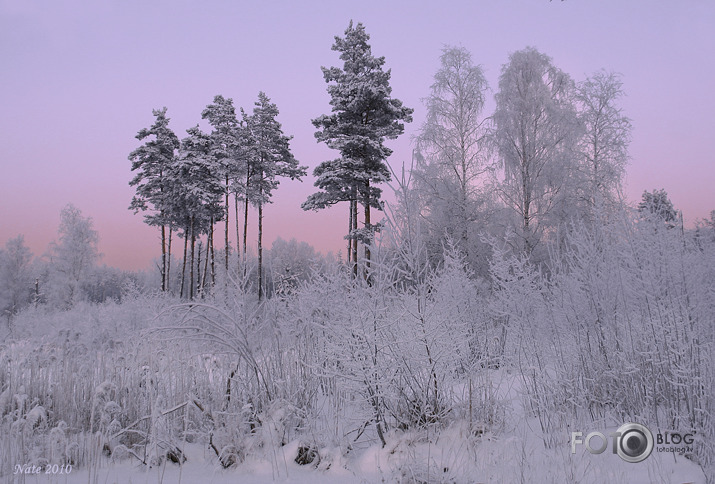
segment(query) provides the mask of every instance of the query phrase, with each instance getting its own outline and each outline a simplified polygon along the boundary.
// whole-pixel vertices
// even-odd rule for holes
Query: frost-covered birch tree
[[[503,66],[499,81],[499,90],[496,96],[493,137],[498,153],[499,161],[504,171],[504,177],[499,186],[499,195],[507,206],[517,215],[519,220],[515,228],[521,240],[521,250],[529,255],[539,242],[546,223],[562,202],[568,199],[567,194],[575,171],[574,152],[581,131],[573,101],[574,84],[569,75],[554,66],[551,58],[531,47],[512,53],[507,64]]]
[[[344,37],[336,37],[332,49],[339,52],[344,67],[322,68],[325,81],[329,84],[327,89],[331,98],[332,114],[320,116],[312,121],[318,130],[315,134],[317,140],[340,152],[340,158],[323,162],[314,170],[315,184],[321,191],[310,196],[302,206],[305,210],[316,210],[344,201],[350,201],[348,241],[348,262],[353,265],[354,274],[357,274],[358,241],[365,243],[365,257],[369,264],[370,256],[369,246],[375,228],[371,219],[371,208],[380,209],[381,190],[376,185],[390,180],[390,172],[385,161],[393,151],[384,145],[385,139],[394,139],[404,132],[404,122],[411,122],[412,109],[403,106],[401,101],[391,97],[390,70],[384,71],[385,58],[373,56],[368,42],[370,38],[361,22],[354,26],[351,20]],[[358,204],[363,205],[364,219],[363,229],[358,229],[357,214]]]
[[[429,95],[424,101],[427,111],[427,118],[417,138],[418,167],[415,173],[416,187],[426,208],[425,219],[438,242],[436,250],[441,253],[445,235],[457,242],[461,251],[467,253],[474,242],[470,237],[470,227],[478,217],[479,191],[479,181],[489,169],[489,162],[486,123],[488,119],[482,115],[488,86],[481,67],[473,64],[471,54],[463,47],[447,47],[442,52],[439,69],[435,74]]]
[[[92,219],[83,216],[81,211],[70,203],[60,212],[60,223],[58,231],[59,239],[51,244],[49,253],[50,263],[48,292],[50,292],[51,302],[64,307],[69,307],[78,301],[81,296],[81,283],[86,278],[100,256],[98,249],[99,236],[93,225]]]
[[[628,159],[628,147],[630,140],[631,124],[618,103],[624,95],[620,76],[614,72],[599,71],[577,85],[577,102],[579,106],[579,117],[585,130],[580,146],[581,161],[580,168],[584,179],[581,184],[582,198],[591,212],[598,206],[612,207],[618,200],[622,181]]]

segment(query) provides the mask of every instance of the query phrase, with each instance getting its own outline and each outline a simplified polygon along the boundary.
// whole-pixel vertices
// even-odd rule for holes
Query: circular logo
[[[617,442],[617,453],[625,462],[635,463],[643,461],[651,454],[654,444],[654,440],[652,434],[648,428],[639,424],[633,423],[626,423],[620,427],[617,431],[620,435]]]

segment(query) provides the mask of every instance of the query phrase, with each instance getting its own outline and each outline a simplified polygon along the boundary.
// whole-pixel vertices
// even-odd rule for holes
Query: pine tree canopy
[[[136,186],[136,193],[131,202],[129,209],[135,212],[144,211],[151,209],[159,213],[145,216],[145,221],[150,225],[161,225],[165,223],[162,214],[169,202],[168,197],[169,189],[165,175],[175,160],[175,153],[180,144],[177,136],[168,126],[170,119],[166,116],[167,108],[152,110],[156,120],[150,128],[141,129],[135,137],[141,141],[153,137],[131,153],[128,158],[132,163],[131,170],[137,172],[133,179],[129,182],[129,186]]]
[[[357,193],[371,206],[380,208],[379,202],[380,191],[372,189],[371,184],[390,181],[390,171],[385,161],[393,151],[383,145],[386,139],[394,139],[404,132],[404,122],[410,122],[413,110],[403,106],[401,101],[391,97],[390,70],[384,71],[385,57],[373,57],[368,41],[370,37],[360,22],[355,27],[351,21],[344,38],[336,37],[332,49],[339,52],[344,67],[322,68],[332,106],[331,114],[320,116],[312,121],[318,130],[315,134],[317,140],[340,152],[341,158],[321,163],[313,172],[317,179],[314,185],[323,191],[312,195],[303,205],[304,210],[318,209],[342,201],[355,199]]]

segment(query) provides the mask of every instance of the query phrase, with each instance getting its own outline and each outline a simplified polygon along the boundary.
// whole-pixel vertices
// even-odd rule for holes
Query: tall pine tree
[[[340,152],[340,158],[323,162],[314,170],[315,184],[321,191],[310,196],[302,206],[306,210],[317,210],[342,201],[349,201],[348,262],[353,264],[353,272],[357,274],[358,241],[365,243],[365,257],[369,264],[370,256],[369,247],[375,228],[371,221],[371,208],[381,209],[381,190],[374,185],[391,180],[390,171],[385,161],[393,151],[384,145],[385,139],[394,139],[404,132],[404,122],[411,122],[412,109],[403,106],[401,101],[391,97],[390,70],[384,71],[385,57],[373,57],[368,41],[370,37],[361,23],[354,26],[351,20],[343,38],[337,36],[331,49],[339,52],[344,67],[321,68],[331,97],[332,114],[319,116],[311,122],[319,129],[315,134],[317,140]],[[358,230],[357,216],[358,203],[363,206],[364,227]]]
[[[280,182],[277,177],[288,177],[292,179],[299,179],[306,174],[307,167],[300,166],[290,151],[289,142],[292,137],[284,135],[281,125],[276,119],[279,113],[276,105],[272,103],[264,92],[260,92],[252,114],[247,117],[247,125],[251,138],[251,154],[249,163],[253,175],[250,184],[253,193],[252,202],[258,211],[258,292],[259,300],[263,299],[263,255],[262,248],[263,226],[263,208],[266,203],[270,203],[273,190],[277,188]]]
[[[232,99],[216,95],[213,104],[209,104],[202,113],[202,118],[208,120],[213,129],[211,136],[211,154],[216,165],[216,171],[220,172],[224,182],[225,262],[225,269],[228,274],[228,268],[230,251],[229,236],[229,197],[232,190],[237,194],[242,190],[240,181],[243,177],[246,167],[241,154],[240,129]]]
[[[213,140],[196,126],[187,130],[187,136],[181,142],[181,150],[177,162],[172,166],[171,177],[177,183],[173,183],[172,202],[170,211],[173,222],[183,228],[184,246],[184,259],[182,273],[181,293],[183,297],[187,258],[189,262],[189,281],[188,296],[193,299],[196,285],[194,277],[195,267],[195,248],[197,237],[208,234],[206,262],[208,261],[212,238],[214,223],[221,220],[224,215],[221,199],[224,193],[222,182],[222,174],[216,170],[215,159],[211,154]],[[187,255],[187,247],[191,252]]]
[[[136,194],[132,199],[129,209],[135,212],[141,211],[152,210],[151,214],[145,216],[145,221],[148,225],[161,227],[161,246],[162,256],[161,269],[162,291],[166,291],[168,287],[168,264],[167,260],[171,255],[167,248],[167,237],[166,228],[169,223],[167,216],[167,207],[170,202],[169,196],[171,189],[166,175],[176,156],[176,151],[179,147],[179,140],[173,131],[168,127],[169,119],[166,115],[167,107],[152,111],[156,119],[152,127],[141,129],[135,137],[141,141],[150,138],[143,145],[130,153],[129,159],[132,163],[131,170],[137,172],[129,184],[136,187]]]

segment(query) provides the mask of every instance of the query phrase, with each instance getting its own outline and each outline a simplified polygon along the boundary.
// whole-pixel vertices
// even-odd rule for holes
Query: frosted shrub
[[[525,416],[537,418],[546,447],[553,447],[557,445],[557,432],[565,426],[564,399],[555,387],[552,365],[559,347],[558,336],[548,324],[551,306],[548,294],[548,285],[544,275],[529,263],[528,259],[511,254],[507,246],[495,245],[491,270],[495,288],[490,305],[490,309],[497,320],[507,321],[508,327],[505,337],[504,356],[507,367],[517,369],[524,390]]]
[[[455,252],[447,252],[444,257],[443,266],[429,276],[424,284],[418,284],[400,295],[402,317],[398,319],[394,330],[396,338],[391,348],[392,357],[397,365],[399,378],[396,390],[401,397],[396,400],[397,411],[394,415],[400,426],[409,427],[439,422],[446,423],[448,419],[458,417],[454,413],[457,405],[466,410],[469,395],[458,394],[454,391],[490,364],[491,355],[488,343],[494,335],[484,305],[486,289],[480,282],[471,278],[462,259]]]
[[[470,380],[477,383],[497,357],[490,342],[496,332],[486,308],[487,291],[485,285],[471,278],[461,257],[454,252],[447,253],[443,267],[432,274],[427,264],[411,259],[409,252],[383,254],[378,250],[367,280],[340,273],[319,278],[299,291],[294,302],[296,320],[310,323],[304,331],[317,343],[314,355],[307,355],[307,367],[318,374],[320,381],[321,418],[335,424],[321,430],[350,445],[362,437],[368,440],[376,438],[383,445],[388,444],[394,429],[423,431],[431,427],[439,428],[456,419],[480,418],[479,410],[484,409],[486,400],[493,397],[492,389],[471,393],[468,389]],[[499,412],[487,411],[483,414],[495,421]]]
[[[171,306],[159,316],[156,329],[152,333],[159,337],[157,344],[162,345],[173,343],[183,345],[202,362],[196,369],[206,381],[201,385],[191,385],[191,405],[199,410],[205,430],[203,434],[224,467],[240,462],[249,453],[272,455],[269,449],[289,443],[307,431],[314,412],[318,381],[311,370],[313,336],[296,323],[285,299],[275,297],[258,304],[251,294],[239,289],[237,296],[227,304],[222,296],[202,302]],[[179,369],[166,368],[167,373],[175,372]]]
[[[509,344],[507,350],[513,362],[518,362],[532,408],[542,424],[545,442],[553,445],[568,423],[606,421],[612,424],[634,419],[645,421],[656,431],[695,431],[703,440],[695,447],[695,458],[704,465],[711,463],[713,427],[713,331],[715,264],[714,249],[711,244],[697,246],[687,234],[654,218],[635,218],[623,213],[619,218],[591,227],[575,226],[559,251],[552,251],[549,278],[524,261],[496,248],[492,269],[497,288],[493,307],[496,312],[509,318]]]

